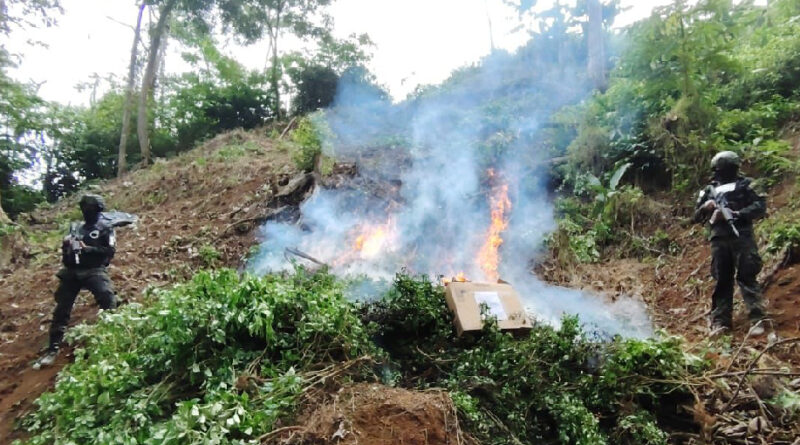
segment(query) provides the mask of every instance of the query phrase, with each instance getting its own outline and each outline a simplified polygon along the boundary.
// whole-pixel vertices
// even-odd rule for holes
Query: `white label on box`
[[[492,292],[478,291],[474,293],[475,300],[479,307],[484,304],[488,307],[489,315],[494,316],[499,321],[507,320],[508,318],[499,296],[497,292]]]

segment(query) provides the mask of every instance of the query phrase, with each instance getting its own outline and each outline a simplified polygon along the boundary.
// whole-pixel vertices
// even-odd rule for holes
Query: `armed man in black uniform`
[[[723,151],[714,156],[711,162],[714,176],[712,184],[702,191],[698,198],[694,217],[696,222],[707,222],[710,226],[710,237],[712,252],[712,274],[717,282],[712,297],[711,328],[712,334],[724,333],[732,328],[734,282],[738,283],[744,301],[749,311],[749,318],[752,325],[750,335],[762,335],[765,329],[759,321],[765,317],[765,311],[762,299],[762,290],[756,278],[762,267],[762,261],[753,234],[753,221],[764,216],[766,212],[766,205],[764,197],[760,196],[750,187],[751,181],[739,175],[740,159],[736,153],[729,151]]]
[[[100,215],[105,208],[104,200],[99,195],[87,194],[82,197],[79,204],[84,219],[82,223],[72,223],[70,232],[64,239],[62,245],[62,262],[63,266],[57,274],[60,284],[55,293],[56,306],[53,315],[47,352],[33,366],[37,368],[50,365],[54,362],[68,325],[75,300],[81,289],[88,289],[93,295],[99,307],[105,310],[114,309],[117,304],[112,284],[106,269],[115,253],[115,235],[112,225]]]

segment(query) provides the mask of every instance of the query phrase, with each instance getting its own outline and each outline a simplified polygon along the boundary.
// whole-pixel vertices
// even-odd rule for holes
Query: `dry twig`
[[[725,373],[729,372],[748,340],[754,328],[761,325],[762,322],[764,322],[764,319],[757,321],[755,326],[751,327],[751,328],[747,333],[736,353],[735,353],[725,371]]]
[[[795,338],[784,339],[768,345],[750,362],[748,366],[742,374],[738,382],[736,391],[722,410],[723,412],[728,411],[737,397],[741,390],[743,383],[746,378],[752,371],[753,366],[757,363],[764,354],[773,348],[779,345],[791,343],[800,342],[800,337],[793,337]]]
[[[293,117],[285,128],[281,133],[278,139],[281,140],[293,126],[297,118]]]

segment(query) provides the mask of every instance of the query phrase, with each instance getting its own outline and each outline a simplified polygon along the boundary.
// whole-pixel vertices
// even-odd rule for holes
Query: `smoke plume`
[[[495,53],[477,66],[456,72],[448,82],[399,104],[392,104],[380,91],[360,76],[343,76],[333,107],[325,111],[319,125],[325,153],[339,161],[356,163],[359,173],[345,187],[319,188],[300,206],[301,218],[296,224],[269,222],[262,228],[263,244],[249,266],[257,274],[291,269],[292,265],[284,255],[285,248],[296,248],[330,265],[336,275],[368,278],[352,289],[355,297],[378,293],[373,283],[388,282],[402,268],[414,273],[449,277],[461,273],[474,282],[501,278],[516,287],[534,317],[556,325],[564,313],[578,315],[583,322],[607,334],[649,336],[650,324],[643,306],[632,299],[610,304],[598,296],[544,284],[531,273],[531,261],[541,249],[546,235],[555,228],[553,210],[545,187],[547,147],[541,140],[554,112],[565,105],[575,103],[589,93],[582,76],[583,68],[558,67],[538,68],[536,57],[523,51],[517,54]],[[496,272],[486,265],[494,253],[497,259]]]

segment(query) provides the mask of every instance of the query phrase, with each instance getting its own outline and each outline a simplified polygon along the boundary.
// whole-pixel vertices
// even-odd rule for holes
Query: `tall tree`
[[[331,0],[260,0],[263,11],[263,22],[270,43],[269,48],[271,63],[269,78],[270,88],[273,98],[273,112],[276,117],[281,118],[280,82],[283,76],[282,64],[279,59],[279,44],[283,31],[289,31],[297,37],[304,38],[317,38],[321,39],[329,35],[332,24],[331,18],[324,12],[323,8],[331,3]]]
[[[34,89],[11,78],[6,70],[13,65],[12,59],[6,48],[5,43],[13,30],[43,25],[50,26],[55,23],[55,15],[61,12],[59,0],[0,0],[0,41],[0,177],[0,196],[0,203],[2,202],[2,193],[5,187],[13,183],[13,171],[25,166],[25,162],[20,162],[21,158],[30,158],[30,151],[25,143],[21,141],[23,135],[38,127],[36,110],[41,105],[41,101],[36,95]],[[0,223],[9,221],[7,213],[0,204]]]
[[[168,23],[181,21],[180,28],[201,34],[211,34],[217,21],[222,27],[222,32],[230,32],[245,43],[251,43],[267,35],[270,42],[270,57],[272,64],[269,77],[273,115],[278,117],[281,112],[281,84],[283,73],[280,57],[279,44],[284,33],[289,32],[297,37],[305,39],[311,38],[320,39],[330,35],[332,20],[324,11],[323,7],[329,5],[332,0],[151,0],[147,3],[158,10],[158,18],[150,31],[150,45],[139,100],[137,129],[143,162],[148,163],[150,159],[150,144],[147,114],[157,71],[159,50],[168,36]]]
[[[147,62],[141,85],[138,109],[137,131],[138,135],[143,164],[147,165],[150,161],[150,142],[148,126],[149,122],[147,114],[148,108],[148,104],[152,98],[152,91],[155,84],[155,80],[159,55],[159,48],[165,36],[167,29],[167,25],[174,8],[178,2],[177,0],[165,0],[158,9],[158,18],[155,25],[150,33],[150,44],[148,50],[148,55]]]
[[[126,171],[126,151],[128,135],[130,131],[131,117],[131,109],[135,79],[138,50],[138,43],[140,39],[141,24],[144,10],[146,5],[143,1],[138,10],[137,22],[134,31],[134,37],[131,52],[123,113],[123,117],[121,133],[118,154],[118,177],[122,177]]]
[[[586,35],[588,58],[588,64],[587,69],[594,88],[604,91],[607,85],[606,74],[606,63],[603,27],[603,7],[600,0],[587,0],[588,18],[588,22]]]

